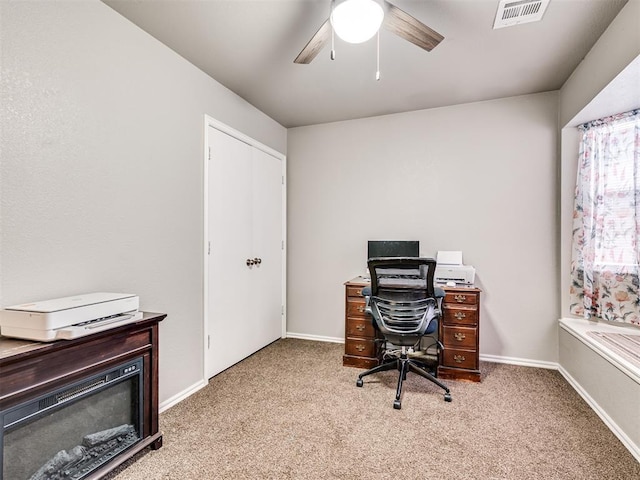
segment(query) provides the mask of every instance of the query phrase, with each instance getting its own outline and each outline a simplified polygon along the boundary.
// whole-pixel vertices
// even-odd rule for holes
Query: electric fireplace
[[[143,364],[141,357],[78,382],[62,387],[51,393],[28,401],[0,413],[3,428],[0,432],[0,445],[3,479],[11,480],[31,479],[35,480],[80,479],[101,466],[113,457],[135,444],[141,439],[142,426]]]
[[[162,435],[158,428],[158,322],[165,318],[164,314],[145,313],[139,322],[81,338],[48,343],[28,342],[0,337],[0,480],[97,480],[145,447],[161,448]]]

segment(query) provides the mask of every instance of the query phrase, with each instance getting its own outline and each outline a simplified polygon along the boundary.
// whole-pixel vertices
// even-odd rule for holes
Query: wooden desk
[[[481,290],[474,287],[453,287],[441,286],[445,291],[442,307],[443,314],[439,327],[439,336],[444,348],[439,358],[437,374],[440,379],[462,379],[480,382],[479,357],[480,297]],[[378,341],[384,337],[373,326],[371,317],[364,312],[365,300],[362,296],[362,289],[371,283],[362,277],[357,277],[345,283],[345,352],[342,365],[363,368],[370,368],[379,364],[383,353],[383,342]]]

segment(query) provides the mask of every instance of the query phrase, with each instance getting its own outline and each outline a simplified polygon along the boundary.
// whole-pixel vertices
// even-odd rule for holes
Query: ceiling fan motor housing
[[[384,16],[384,11],[381,5],[377,2],[373,0],[346,0],[333,6],[330,18],[331,24],[336,34],[343,40],[349,43],[358,44],[369,40],[377,33],[382,23]]]

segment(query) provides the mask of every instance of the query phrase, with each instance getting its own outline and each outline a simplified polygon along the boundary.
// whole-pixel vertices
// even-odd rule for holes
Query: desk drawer
[[[365,357],[376,357],[378,352],[378,344],[373,339],[357,338],[347,338],[345,341],[345,354],[347,355]]]
[[[365,311],[365,307],[366,303],[364,298],[353,298],[349,297],[347,300],[347,307],[346,311],[347,317],[360,317],[365,318],[366,316]]]
[[[445,348],[442,353],[442,366],[469,369],[478,369],[477,360],[477,352],[468,350],[454,349]]]
[[[346,337],[356,337],[375,338],[376,334],[375,328],[373,326],[371,317],[367,316],[366,318],[357,317],[353,318],[351,317],[347,317],[346,326]]]
[[[364,369],[369,369],[379,365],[380,361],[377,357],[362,357],[358,356],[344,355],[343,358],[343,366],[354,367]]]
[[[461,327],[443,326],[443,335],[442,342],[445,348],[464,349],[470,349],[475,350],[477,338],[477,329],[465,327]]]
[[[468,325],[477,325],[478,319],[478,310],[474,307],[452,306],[444,305],[443,310],[443,324]]]
[[[446,292],[444,300],[444,303],[458,304],[467,305],[474,305],[474,306],[478,304],[478,295],[473,292],[462,292],[457,291],[453,292]]]
[[[346,289],[346,293],[347,297],[355,297],[357,298],[362,297],[362,291],[364,287],[360,286],[347,286]]]

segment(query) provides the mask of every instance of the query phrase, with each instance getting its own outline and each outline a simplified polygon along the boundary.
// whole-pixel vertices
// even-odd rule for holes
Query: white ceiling
[[[330,0],[102,0],[108,5],[234,92],[286,127],[292,127],[480,101],[559,89],[628,0],[551,0],[542,21],[492,30],[499,0],[389,0],[443,35],[446,39],[430,53],[384,30],[380,34],[381,81],[375,81],[376,60],[375,39],[360,45],[345,44],[336,38],[336,60],[331,61],[326,46],[309,66],[294,64],[293,60],[329,15]]]

